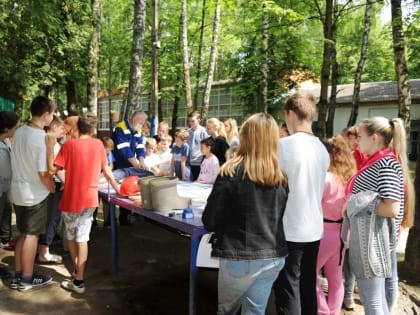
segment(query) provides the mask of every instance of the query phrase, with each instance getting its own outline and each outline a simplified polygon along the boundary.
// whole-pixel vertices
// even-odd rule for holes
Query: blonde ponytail
[[[390,120],[390,124],[393,130],[392,146],[401,164],[403,172],[405,188],[404,195],[404,213],[403,220],[401,225],[408,228],[412,227],[414,223],[415,199],[415,192],[411,177],[409,171],[407,155],[407,140],[405,128],[402,119],[398,118],[393,118],[395,119]]]

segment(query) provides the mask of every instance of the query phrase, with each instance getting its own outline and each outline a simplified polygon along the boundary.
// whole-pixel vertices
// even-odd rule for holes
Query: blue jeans
[[[272,287],[273,282],[277,279],[280,271],[283,267],[285,262],[285,258],[273,258],[271,259],[247,260],[242,260],[220,259],[220,263],[218,279],[218,315],[226,315],[230,314],[235,315],[241,307],[241,314],[265,314],[265,311]]]
[[[385,289],[385,278],[371,278],[369,279],[357,279],[359,294],[364,307],[365,315],[390,315],[386,298]]]
[[[351,270],[349,262],[349,251],[347,248],[346,251],[343,266],[344,286],[344,296],[347,297],[353,296],[354,289],[355,285],[355,280],[356,282],[355,276]]]
[[[391,314],[398,298],[399,289],[398,282],[397,257],[396,248],[391,251],[391,269],[392,275],[390,278],[386,278],[385,281],[385,290],[387,303],[389,310]]]
[[[53,203],[48,205],[53,209],[49,209],[48,221],[46,230],[45,234],[40,235],[40,244],[45,245],[51,245],[55,236],[57,231],[57,227],[60,221],[61,217],[61,212],[58,207],[60,201],[62,196],[62,192],[60,189],[61,183],[57,184],[55,193],[53,196]]]

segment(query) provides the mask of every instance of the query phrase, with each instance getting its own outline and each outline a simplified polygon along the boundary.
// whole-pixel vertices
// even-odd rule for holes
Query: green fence
[[[0,97],[0,111],[14,111],[15,105],[15,103],[14,102],[4,98]]]

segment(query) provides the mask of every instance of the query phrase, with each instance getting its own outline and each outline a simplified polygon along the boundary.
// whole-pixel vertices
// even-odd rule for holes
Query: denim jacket
[[[206,207],[203,213],[202,220],[206,229],[211,232],[216,232],[212,245],[212,256],[233,259],[249,260],[282,257],[287,256],[287,249],[282,220],[286,204],[288,192],[287,187],[279,186],[274,187],[258,185],[247,177],[243,178],[243,170],[240,166],[233,177],[219,175],[208,198]]]

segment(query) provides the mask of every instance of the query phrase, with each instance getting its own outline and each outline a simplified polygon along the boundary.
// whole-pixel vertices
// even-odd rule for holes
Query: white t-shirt
[[[149,155],[146,155],[144,159],[144,163],[147,169],[152,169],[150,168],[154,167],[158,166],[160,162],[160,158],[159,157],[156,153],[153,153]]]
[[[14,204],[22,206],[30,206],[37,205],[47,197],[49,192],[39,178],[39,172],[47,172],[46,146],[45,137],[45,132],[40,129],[27,126],[21,126],[15,133],[12,147],[11,158],[12,173],[11,192],[12,199]]]
[[[172,155],[171,150],[168,150],[164,152],[160,151],[157,153],[160,159],[159,167],[162,171],[166,173],[170,173],[171,163],[172,159]]]
[[[313,242],[321,239],[323,235],[323,215],[321,203],[326,175],[329,165],[329,155],[325,147],[318,138],[310,134],[301,132],[298,132],[288,137],[282,138],[280,142],[279,155],[281,168],[288,177],[289,193],[284,216],[283,221],[284,230],[287,241],[296,242]]]

